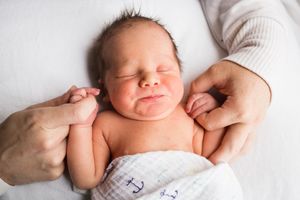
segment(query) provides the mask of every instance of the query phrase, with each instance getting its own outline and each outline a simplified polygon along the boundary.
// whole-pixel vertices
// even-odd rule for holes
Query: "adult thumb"
[[[69,90],[60,96],[57,97],[52,99],[45,102],[39,103],[31,106],[26,109],[31,109],[44,107],[48,107],[59,106],[63,104],[68,103],[70,96],[72,91],[77,88],[77,87],[73,85]]]
[[[98,105],[94,96],[90,96],[78,102],[73,104],[69,103],[58,106],[41,108],[43,121],[42,119],[42,121],[47,128],[56,128],[60,126],[63,126],[73,124],[77,124],[85,122],[90,116],[98,107]]]
[[[196,78],[191,84],[190,91],[190,95],[197,93],[203,92],[207,92],[209,90],[214,87],[218,89],[222,88],[225,84],[226,82],[226,78],[227,70],[223,70],[226,64],[225,60],[215,64],[209,68],[203,73]]]

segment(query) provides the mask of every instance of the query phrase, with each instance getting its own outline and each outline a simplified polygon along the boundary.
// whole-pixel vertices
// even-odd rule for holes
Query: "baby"
[[[169,32],[158,22],[137,14],[125,13],[104,29],[97,42],[98,50],[97,54],[101,75],[100,82],[105,86],[101,90],[104,99],[112,105],[113,109],[100,112],[96,117],[96,110],[84,124],[71,125],[67,150],[67,158],[70,174],[74,184],[78,187],[84,189],[94,188],[100,181],[109,163],[113,160],[122,156],[148,152],[174,150],[194,153],[199,155],[210,154],[217,146],[222,136],[222,129],[218,133],[204,134],[205,130],[197,123],[197,116],[203,112],[207,112],[218,106],[217,101],[207,93],[196,94],[190,97],[186,107],[182,102],[184,87],[181,77],[181,65],[177,53],[177,49]],[[89,99],[96,104],[95,96],[99,94],[100,90],[93,88],[82,88],[73,90],[70,100],[71,104]],[[208,146],[201,146],[206,138],[212,141]]]

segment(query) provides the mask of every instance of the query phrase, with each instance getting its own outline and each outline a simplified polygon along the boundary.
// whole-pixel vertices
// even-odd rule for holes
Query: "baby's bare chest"
[[[141,153],[151,151],[179,150],[188,151],[192,150],[192,146],[194,123],[192,119],[183,117],[180,119],[174,119],[162,121],[144,122],[136,122],[128,123],[118,130],[116,130],[110,138],[109,145],[113,155],[115,157],[121,156],[129,154]]]

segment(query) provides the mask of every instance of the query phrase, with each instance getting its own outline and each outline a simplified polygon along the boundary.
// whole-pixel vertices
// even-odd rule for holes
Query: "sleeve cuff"
[[[4,194],[8,189],[14,187],[10,185],[5,182],[0,178],[0,196]]]

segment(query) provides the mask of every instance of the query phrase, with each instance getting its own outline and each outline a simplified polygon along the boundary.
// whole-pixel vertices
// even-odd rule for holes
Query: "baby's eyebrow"
[[[160,55],[159,58],[161,59],[165,59],[169,61],[174,62],[175,61],[176,63],[176,56],[174,55],[165,54],[161,53],[163,54],[158,54]]]
[[[139,63],[133,58],[121,58],[120,64],[121,62],[122,66],[127,66],[128,65],[133,66],[131,65],[136,65]]]
[[[113,60],[115,61],[109,62],[111,63],[109,68],[113,71],[118,71],[123,70],[123,69],[128,67],[129,66],[134,66],[135,62],[133,62],[133,61],[129,59],[124,59],[120,58],[117,60]]]
[[[114,74],[119,74],[128,73],[132,73],[136,71],[138,69],[132,65],[128,64],[124,65],[120,65],[113,68],[115,69],[112,70]]]

